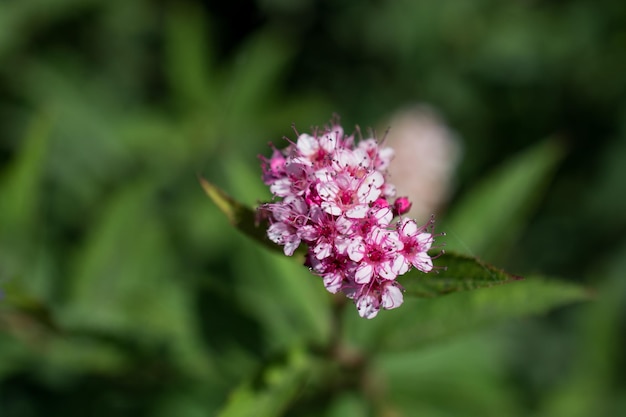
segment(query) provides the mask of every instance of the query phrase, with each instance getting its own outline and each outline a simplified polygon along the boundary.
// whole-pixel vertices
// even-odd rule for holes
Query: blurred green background
[[[435,109],[460,140],[462,151],[449,202],[437,215],[449,246],[476,255],[519,275],[541,273],[584,284],[595,291],[597,301],[560,308],[540,317],[508,321],[421,346],[419,351],[379,358],[394,416],[626,416],[626,233],[626,3],[612,0],[426,1],[291,0],[203,1],[5,0],[0,2],[0,286],[5,294],[0,309],[0,416],[211,416],[224,406],[231,391],[268,361],[285,361],[281,352],[324,340],[329,331],[329,300],[321,284],[303,268],[255,246],[232,229],[202,191],[196,178],[201,174],[249,205],[270,197],[261,181],[257,154],[269,154],[268,141],[281,145],[281,137],[326,123],[336,111],[348,131],[356,124],[385,128],[395,111],[423,102]],[[377,416],[356,386],[336,384],[291,404],[286,415]],[[540,178],[521,183],[524,198],[517,202],[518,187],[493,185],[499,169],[530,150],[537,150],[516,167],[524,179],[539,171]],[[481,202],[492,199],[504,202],[495,216],[515,214],[515,225],[482,214]],[[453,211],[457,203],[469,208],[464,216]],[[483,231],[502,239],[481,241]]]

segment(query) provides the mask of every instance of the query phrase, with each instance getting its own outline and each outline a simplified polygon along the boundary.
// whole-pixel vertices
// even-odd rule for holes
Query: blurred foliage
[[[386,415],[426,416],[477,415],[613,416],[626,413],[624,369],[626,207],[626,4],[614,1],[379,1],[247,0],[242,2],[184,1],[25,0],[0,2],[0,329],[0,416],[173,416],[242,415],[353,416]],[[464,153],[451,203],[437,215],[449,246],[530,277],[544,273],[562,280],[534,280],[428,300],[419,299],[366,323],[351,310],[339,318],[337,303],[305,268],[271,253],[236,233],[203,193],[197,176],[203,176],[250,206],[270,196],[261,181],[256,154],[270,152],[265,144],[293,134],[291,123],[301,130],[325,122],[335,110],[346,125],[377,125],[398,108],[424,101],[435,107],[462,139]],[[564,307],[531,319],[518,316],[584,297],[576,283],[595,289],[595,302]],[[341,350],[324,351],[340,332],[347,334]]]

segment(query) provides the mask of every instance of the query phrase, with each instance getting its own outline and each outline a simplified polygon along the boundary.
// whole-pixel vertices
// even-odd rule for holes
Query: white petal
[[[328,257],[331,256],[332,252],[332,245],[326,242],[322,242],[317,245],[314,249],[315,257],[320,260]]]
[[[359,266],[355,272],[355,279],[356,283],[361,284],[366,284],[370,282],[372,278],[374,273],[374,269],[372,265],[364,263]]]
[[[332,153],[335,149],[337,144],[338,138],[335,131],[331,132],[323,135],[320,139],[319,143],[322,148],[328,153]]]
[[[396,275],[401,275],[407,272],[410,265],[403,256],[397,255],[393,260],[391,266],[392,269]]]
[[[408,219],[403,219],[402,223],[401,224],[400,231],[401,235],[406,236],[408,237],[413,236],[418,232],[418,228],[416,223],[412,220]]]
[[[387,309],[391,309],[399,307],[403,302],[403,296],[402,292],[399,288],[394,285],[387,285],[382,295],[382,304],[383,308]]]
[[[270,186],[270,191],[275,195],[279,197],[285,197],[292,194],[291,189],[292,184],[291,180],[287,178],[283,178],[276,181]]]
[[[383,278],[389,280],[393,280],[397,277],[397,273],[394,272],[392,264],[392,263],[391,259],[390,261],[386,261],[380,264],[379,263],[378,271],[379,275]]]
[[[398,269],[397,272],[398,275],[402,275],[406,273],[412,267],[412,263],[404,256],[400,255],[399,258],[400,258],[402,263]]]
[[[400,239],[398,232],[394,230],[388,230],[386,231],[385,240],[385,244],[386,248],[392,248],[393,251],[399,251],[403,249],[404,245]]]
[[[347,253],[350,242],[351,244],[351,239],[350,239],[340,236],[336,238],[334,243],[337,253],[344,255]]]
[[[354,219],[361,219],[365,218],[369,209],[368,205],[363,204],[361,205],[357,205],[346,211],[345,215],[349,218]]]
[[[397,191],[395,186],[389,183],[385,183],[381,188],[381,191],[384,196],[388,198],[392,198],[396,196]]]
[[[333,181],[333,171],[332,171],[328,169],[319,169],[321,170],[317,170],[314,174],[315,178],[324,183]]]
[[[413,265],[419,270],[426,273],[431,271],[433,268],[433,263],[431,258],[425,253],[421,253],[416,257],[418,258],[413,260]]]
[[[386,240],[389,232],[381,228],[377,227],[373,227],[367,239],[369,243],[370,242],[379,246]]]
[[[354,158],[354,156],[352,152],[346,149],[337,149],[333,156],[332,164],[332,168],[336,171],[342,172],[346,167],[356,165]]]
[[[334,182],[330,182],[326,183],[320,183],[316,186],[318,193],[322,199],[327,200],[333,200],[337,199],[340,189],[338,185]]]
[[[382,226],[388,226],[392,219],[393,219],[393,215],[392,210],[388,207],[383,207],[381,208],[373,211],[373,216],[376,220],[379,225]]]
[[[362,260],[365,255],[366,248],[364,244],[361,239],[356,238],[351,240],[347,246],[346,250],[351,260],[358,262]]]
[[[357,190],[357,194],[360,202],[365,203],[370,203],[376,200],[380,196],[381,192],[380,188],[384,182],[384,178],[381,173],[376,171],[367,175],[364,179],[362,183]]]
[[[297,140],[297,149],[302,155],[309,156],[315,153],[319,148],[319,144],[317,140],[313,137],[307,134],[301,134]]]
[[[339,274],[329,274],[323,277],[323,281],[324,285],[328,292],[335,294],[341,289],[343,277]]]
[[[367,295],[358,299],[356,304],[359,315],[364,318],[371,319],[375,317],[378,314],[379,308],[377,300],[373,296]]]
[[[302,198],[297,197],[290,200],[288,196],[285,200],[286,201],[289,199],[291,205],[293,206],[294,210],[301,214],[306,214],[308,213],[309,207],[305,200]]]
[[[418,241],[420,245],[420,249],[424,251],[428,251],[431,247],[433,242],[432,235],[429,233],[422,233],[417,236],[417,241]]]
[[[268,237],[271,241],[280,245],[285,243],[285,239],[289,234],[289,228],[286,224],[281,222],[277,222],[272,224],[268,229],[267,233]]]
[[[342,214],[342,210],[338,205],[333,202],[321,202],[321,207],[325,212],[335,216],[338,216]]]
[[[394,150],[389,147],[385,147],[378,150],[377,159],[377,164],[376,168],[380,170],[385,170],[389,167],[390,163],[394,156]]]
[[[351,230],[355,222],[354,220],[349,219],[344,216],[338,217],[335,223],[335,227],[338,232],[345,235],[346,234]]]
[[[296,238],[291,241],[287,242],[284,247],[284,251],[285,255],[290,256],[292,256],[295,251],[299,245],[301,241],[299,238]]]
[[[297,231],[298,236],[306,241],[313,241],[317,239],[319,234],[317,228],[311,225],[305,225],[300,227]]]

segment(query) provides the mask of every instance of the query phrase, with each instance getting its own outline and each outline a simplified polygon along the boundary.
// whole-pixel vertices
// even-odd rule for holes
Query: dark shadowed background
[[[387,359],[391,396],[399,416],[615,416],[626,412],[626,307],[626,3],[612,0],[419,1],[300,0],[198,1],[0,0],[0,285],[5,295],[0,304],[0,417],[61,416],[211,416],[224,405],[229,392],[267,360],[324,332],[327,313],[315,309],[327,297],[322,285],[303,268],[258,248],[231,228],[198,186],[201,174],[249,205],[270,197],[260,178],[258,154],[269,155],[268,141],[283,146],[283,138],[325,123],[337,112],[347,130],[375,128],[380,137],[389,126],[391,142],[398,114],[412,114],[424,123],[447,137],[454,146],[440,155],[449,175],[432,186],[449,198],[433,207],[449,246],[487,260],[520,275],[540,273],[587,285],[597,294],[596,301],[564,307],[542,316],[505,322],[424,346],[418,354]],[[484,180],[530,148],[552,155],[549,170],[522,163],[523,173],[542,172],[532,199],[525,201],[515,225],[502,225],[503,242],[474,244],[481,231],[492,226],[487,216],[452,218],[454,205],[473,196],[488,201],[490,193],[505,192],[515,199],[515,186],[499,191]],[[285,415],[369,416],[366,401],[354,390],[332,387],[314,403],[295,404]],[[425,162],[409,163],[398,180],[419,183],[427,173]],[[414,158],[422,161],[434,148],[425,147]]]

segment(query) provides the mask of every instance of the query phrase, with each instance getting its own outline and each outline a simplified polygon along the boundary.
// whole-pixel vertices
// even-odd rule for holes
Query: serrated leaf
[[[414,269],[397,279],[405,289],[405,295],[423,298],[431,298],[459,291],[473,290],[513,282],[523,278],[510,274],[472,257],[451,253],[444,253],[434,261],[437,270],[427,274]]]
[[[217,416],[221,417],[234,417],[245,416],[266,417],[281,416],[292,401],[300,392],[307,380],[312,362],[300,349],[295,349],[286,356],[284,363],[272,363],[265,367],[253,381],[247,381],[233,391],[225,406]]]
[[[381,312],[374,320],[362,320],[351,308],[347,311],[345,328],[351,342],[368,350],[403,351],[414,349],[429,343],[476,327],[510,318],[543,313],[555,307],[577,301],[589,299],[592,295],[583,287],[575,284],[538,278],[529,278],[512,284],[482,289],[478,291],[465,291],[434,299],[407,298],[402,306],[394,310]]]
[[[447,249],[458,252],[487,256],[500,251],[519,231],[535,203],[541,196],[555,168],[563,155],[563,148],[556,140],[547,140],[525,151],[507,162],[471,189],[465,198],[458,202],[443,226],[449,237],[446,244]]]

